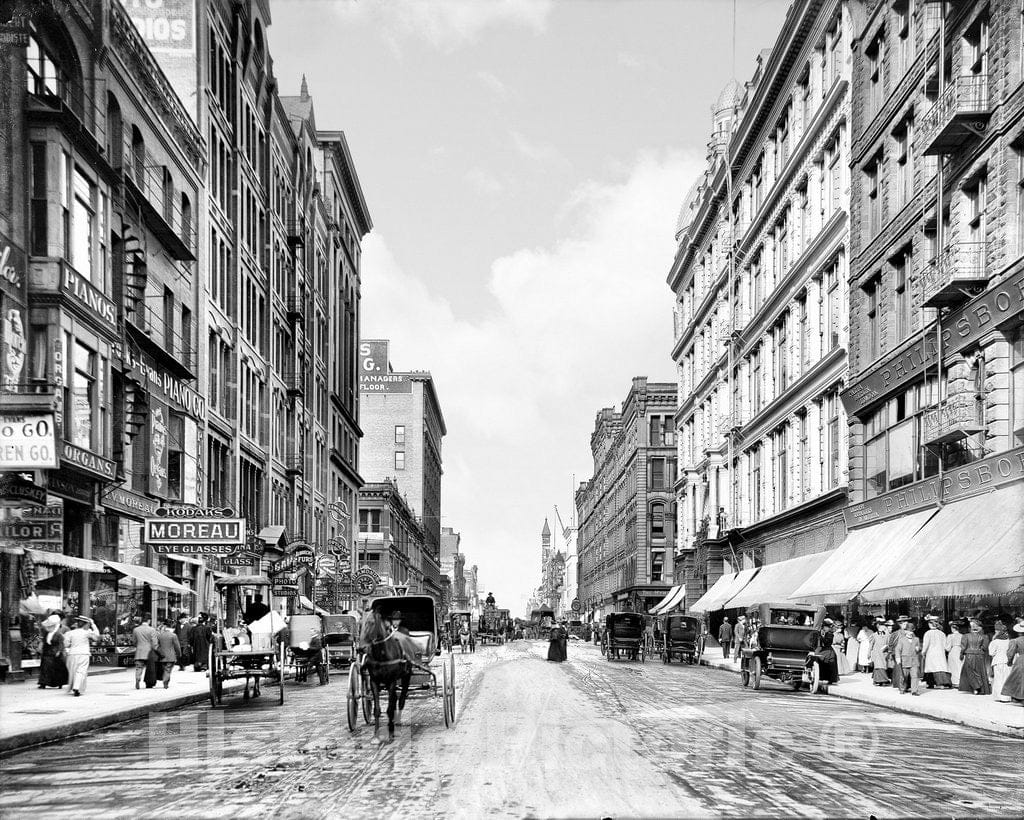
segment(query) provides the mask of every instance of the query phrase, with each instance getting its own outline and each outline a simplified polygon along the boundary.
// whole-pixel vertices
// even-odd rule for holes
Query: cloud
[[[512,144],[516,151],[528,160],[535,162],[548,162],[561,159],[561,155],[553,145],[539,141],[533,140],[514,130],[511,135]]]
[[[472,168],[464,174],[466,180],[482,193],[493,196],[503,193],[506,189],[506,184],[496,176],[488,171],[478,168]]]
[[[597,410],[621,403],[635,375],[674,380],[670,357],[672,296],[664,282],[675,250],[673,232],[680,201],[704,163],[695,155],[645,153],[634,160],[625,175],[587,183],[571,196],[563,238],[549,247],[524,248],[495,260],[486,274],[496,307],[478,314],[456,315],[447,301],[428,288],[429,271],[403,268],[389,250],[386,236],[376,230],[364,242],[362,277],[362,319],[364,336],[391,339],[391,356],[396,369],[427,369],[432,371],[449,433],[443,442],[444,478],[442,504],[444,524],[461,532],[470,562],[479,564],[482,584],[511,605],[539,583],[539,530],[556,502],[565,518],[571,506],[570,479],[585,480],[591,470],[589,440]]]
[[[479,71],[476,75],[478,79],[483,85],[497,96],[503,98],[508,97],[509,91],[505,83],[492,73],[485,71]]]
[[[648,65],[646,60],[635,54],[620,51],[617,55],[617,63],[623,67],[632,70],[638,70]]]
[[[512,26],[540,33],[544,32],[553,4],[552,0],[388,0],[384,2],[367,1],[334,3],[337,12],[348,20],[367,20],[381,27],[386,39],[414,38],[424,40],[436,48],[448,50],[473,42],[486,30]]]

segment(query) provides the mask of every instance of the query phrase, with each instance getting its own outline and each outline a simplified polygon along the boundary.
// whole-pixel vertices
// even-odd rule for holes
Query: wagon
[[[401,610],[401,629],[416,643],[417,655],[409,688],[409,696],[421,690],[433,697],[441,697],[446,728],[454,724],[456,712],[454,655],[449,653],[443,661],[434,660],[439,653],[439,635],[434,598],[426,595],[380,597],[372,601],[371,608],[377,610],[385,620],[396,610]],[[350,665],[347,699],[347,718],[350,731],[356,731],[360,710],[367,724],[373,717],[374,701],[368,673],[363,667],[362,659],[357,655]],[[441,670],[441,687],[439,692],[436,670],[439,665]]]
[[[218,618],[218,626],[211,642],[208,657],[210,703],[214,707],[222,704],[224,681],[244,678],[243,700],[261,695],[261,681],[267,681],[278,688],[278,703],[283,706],[285,673],[287,662],[286,626],[282,617],[271,610],[271,632],[258,632],[250,635],[245,632],[233,634],[223,628],[223,618]],[[225,611],[224,598],[229,595],[239,595],[244,588],[263,588],[264,596],[271,606],[270,581],[265,575],[245,575],[241,576],[228,576],[217,579],[216,586],[221,595],[221,612]]]
[[[323,616],[323,643],[326,649],[328,665],[335,669],[343,669],[351,663],[356,655],[355,645],[358,629],[358,619],[355,615],[343,614],[331,614]]]
[[[288,651],[286,657],[288,666],[292,669],[295,682],[304,683],[308,680],[310,670],[314,671],[321,685],[328,684],[330,669],[328,650],[323,641],[323,626],[320,615],[295,614],[290,617],[288,623]]]
[[[703,622],[699,617],[682,614],[674,614],[666,617],[662,649],[662,658],[664,663],[669,664],[674,657],[691,664],[698,662],[703,650]]]
[[[616,612],[606,616],[605,633],[603,639],[603,650],[608,660],[623,658],[645,662],[644,633],[644,620],[642,615],[635,613]]]
[[[760,603],[749,608],[747,614],[750,624],[744,646],[740,649],[741,685],[759,689],[765,678],[773,679],[798,691],[804,683],[809,684],[811,692],[826,691],[828,686],[821,682],[820,663],[814,656],[818,632],[825,613],[825,609],[803,603]]]

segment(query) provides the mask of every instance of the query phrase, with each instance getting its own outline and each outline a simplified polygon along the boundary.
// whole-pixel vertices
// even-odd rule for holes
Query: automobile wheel
[[[743,687],[748,687],[750,679],[750,673],[746,668],[742,668],[740,675],[741,683]]]
[[[760,689],[762,677],[762,661],[760,657],[754,657],[753,660],[752,683],[752,688],[756,690]]]
[[[821,679],[820,665],[818,661],[813,661],[810,672],[810,690],[811,694],[815,694],[819,692],[822,686]]]

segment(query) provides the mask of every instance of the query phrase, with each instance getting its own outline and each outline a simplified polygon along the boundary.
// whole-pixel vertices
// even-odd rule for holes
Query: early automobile
[[[820,664],[815,655],[818,633],[825,614],[824,608],[807,604],[789,603],[764,603],[750,607],[747,612],[748,627],[741,653],[741,684],[759,689],[764,678],[770,678],[791,687],[795,691],[800,689],[803,683],[808,683],[812,692],[824,691],[828,688],[821,680]]]
[[[703,620],[697,616],[682,614],[673,614],[665,617],[665,628],[662,649],[662,658],[664,663],[669,664],[673,658],[692,664],[698,662],[703,650]]]

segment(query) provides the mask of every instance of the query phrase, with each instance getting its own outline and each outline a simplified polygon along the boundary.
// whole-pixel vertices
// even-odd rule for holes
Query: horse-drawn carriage
[[[747,612],[749,626],[744,645],[741,649],[741,684],[760,689],[763,678],[770,678],[789,686],[795,691],[800,689],[803,683],[809,683],[811,692],[827,691],[827,683],[821,681],[821,663],[814,653],[818,643],[818,635],[825,612],[824,608],[800,603],[762,603],[749,608]]]
[[[356,640],[358,636],[359,621],[357,616],[348,614],[331,614],[323,616],[323,642],[327,652],[328,665],[336,669],[342,669],[349,665],[356,657]]]
[[[283,638],[286,627],[284,619],[272,609],[267,617],[267,629],[257,631],[225,629],[223,617],[217,619],[217,629],[210,644],[208,659],[209,695],[212,707],[222,704],[224,681],[244,678],[243,699],[261,695],[260,683],[265,680],[278,687],[278,703],[284,705],[284,686],[288,647]],[[238,595],[245,588],[270,588],[270,579],[263,575],[244,575],[240,576],[227,576],[217,579],[215,585],[221,596],[222,612],[229,608],[223,605],[225,596]]]
[[[455,673],[454,656],[450,652],[445,660],[436,664],[435,659],[439,653],[439,634],[434,598],[424,595],[377,598],[373,601],[361,624],[357,642],[359,653],[350,665],[347,701],[347,715],[349,730],[356,731],[360,709],[366,723],[375,717],[375,734],[380,724],[380,690],[385,688],[390,696],[387,708],[389,737],[393,737],[397,707],[399,720],[409,691],[413,688],[429,692],[432,697],[442,696],[445,727],[451,726],[455,720]],[[439,692],[436,669],[440,664],[442,683]]]
[[[479,626],[477,634],[481,645],[485,645],[489,643],[504,644],[510,613],[508,609],[499,609],[490,605],[482,611],[479,621]]]
[[[320,614],[294,614],[288,618],[288,650],[285,663],[292,669],[294,680],[299,683],[308,681],[310,669],[314,671],[320,684],[324,685],[329,682],[330,666],[328,649],[324,642],[324,628]]]
[[[608,660],[623,658],[645,662],[644,617],[638,613],[616,612],[606,616],[605,629],[602,649]]]
[[[551,608],[542,607],[532,610],[531,615],[532,637],[544,639],[548,639],[551,629],[554,625],[554,612]]]
[[[449,615],[447,634],[447,650],[451,653],[456,645],[460,645],[463,652],[475,650],[476,637],[474,633],[471,612],[467,610],[454,610]]]
[[[696,663],[702,654],[704,646],[703,631],[703,622],[699,617],[682,614],[673,614],[665,617],[665,627],[662,648],[662,661],[667,664],[675,657],[690,664]]]

